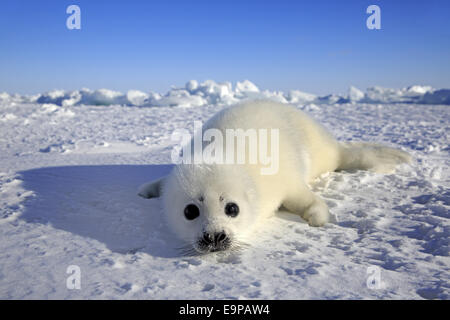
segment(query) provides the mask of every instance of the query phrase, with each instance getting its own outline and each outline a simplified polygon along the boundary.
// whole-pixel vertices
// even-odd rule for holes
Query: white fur
[[[322,173],[339,169],[373,169],[377,171],[386,171],[396,164],[407,161],[409,156],[405,153],[394,149],[368,144],[342,144],[337,141],[318,123],[301,111],[291,106],[270,101],[254,101],[240,104],[223,110],[214,116],[204,125],[204,129],[213,128],[219,129],[225,135],[225,129],[279,129],[279,172],[273,175],[261,175],[261,164],[230,165],[226,164],[198,165],[177,165],[169,175],[160,182],[149,184],[144,187],[140,194],[146,197],[155,197],[155,190],[160,190],[163,202],[163,208],[169,225],[180,238],[194,245],[203,232],[226,231],[234,241],[242,239],[266,217],[272,214],[281,206],[294,213],[300,214],[311,226],[320,226],[328,222],[330,217],[326,203],[311,191],[308,184]],[[190,202],[195,204],[201,209],[199,218],[192,220],[184,219],[183,210]],[[241,209],[239,215],[233,219],[224,214],[224,205],[230,201],[237,203]],[[203,196],[203,201],[198,200]]]

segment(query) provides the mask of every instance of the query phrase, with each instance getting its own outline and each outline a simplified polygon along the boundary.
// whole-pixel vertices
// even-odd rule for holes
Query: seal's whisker
[[[184,256],[196,256],[200,254],[194,249],[189,249],[187,250],[186,250],[182,252],[179,252]]]
[[[175,248],[181,255],[186,256],[194,256],[199,254],[192,245],[186,245],[179,247]]]
[[[249,244],[242,242],[238,240],[234,240],[236,241],[233,241],[229,248],[230,251],[235,252],[240,252],[246,248],[249,247]]]

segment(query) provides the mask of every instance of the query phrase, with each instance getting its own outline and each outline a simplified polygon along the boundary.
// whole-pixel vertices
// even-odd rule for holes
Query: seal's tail
[[[340,164],[337,170],[352,170],[356,169],[369,170],[382,173],[388,173],[393,172],[396,165],[403,163],[409,163],[411,159],[410,155],[403,151],[388,147],[385,147],[374,143],[358,142],[347,142],[340,144]]]

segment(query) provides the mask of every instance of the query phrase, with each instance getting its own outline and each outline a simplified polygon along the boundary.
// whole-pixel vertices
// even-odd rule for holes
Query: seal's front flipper
[[[142,197],[148,199],[160,197],[163,178],[160,178],[160,179],[153,181],[150,182],[142,185],[139,189],[138,195]]]
[[[316,195],[305,185],[298,193],[294,194],[283,202],[283,206],[292,213],[299,214],[302,218],[306,220],[310,226],[316,226],[314,227],[322,226],[330,221],[331,216],[327,205],[320,197]]]

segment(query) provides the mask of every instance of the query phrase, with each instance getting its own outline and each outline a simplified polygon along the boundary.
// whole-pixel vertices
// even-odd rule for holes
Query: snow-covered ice
[[[370,88],[365,92],[352,87],[346,95],[321,97],[296,90],[287,93],[261,90],[248,80],[237,84],[189,81],[184,88],[174,88],[165,94],[132,90],[125,94],[109,90],[54,91],[30,97],[4,93],[0,94],[0,299],[76,299],[80,298],[101,299],[209,299],[213,298],[250,299],[369,299],[373,298],[450,299],[450,223],[449,90],[418,86],[401,89]],[[255,236],[255,242],[243,251],[230,254],[184,257],[175,249],[181,245],[167,229],[161,216],[159,200],[143,200],[136,195],[138,185],[169,172],[172,147],[171,134],[175,129],[186,128],[192,130],[193,120],[206,120],[219,110],[238,101],[255,98],[266,98],[293,103],[317,119],[341,140],[361,140],[379,142],[408,151],[414,158],[413,164],[400,166],[395,174],[381,175],[364,171],[329,173],[317,180],[313,187],[326,201],[336,221],[321,228],[309,227],[300,217],[279,211]],[[71,290],[66,287],[67,267],[75,264],[81,269],[81,290]],[[380,281],[375,289],[367,283],[372,267],[380,271]]]
[[[248,80],[237,82],[234,88],[230,82],[218,83],[209,79],[199,84],[197,80],[189,80],[184,87],[178,88],[174,87],[164,95],[152,92],[147,93],[137,90],[130,90],[126,93],[105,89],[92,90],[85,88],[73,91],[55,90],[31,96],[23,96],[16,94],[0,93],[0,103],[49,103],[61,106],[86,105],[121,105],[150,107],[159,106],[171,106],[194,107],[214,104],[229,105],[245,99],[267,98],[286,103],[308,104],[312,103],[319,104],[339,104],[353,102],[376,103],[397,103],[450,104],[450,89],[435,89],[429,86],[416,85],[399,89],[383,88],[378,86],[369,88],[364,92],[355,87],[351,86],[348,93],[340,95],[334,94],[323,96],[318,96],[297,90],[292,90],[286,93],[266,90],[262,91],[253,83]]]

